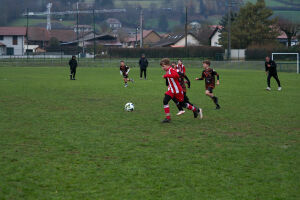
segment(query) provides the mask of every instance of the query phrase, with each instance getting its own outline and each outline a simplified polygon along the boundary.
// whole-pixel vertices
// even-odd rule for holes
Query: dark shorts
[[[128,75],[123,75],[123,78],[128,78]]]
[[[207,87],[206,90],[207,90],[211,93],[213,93],[213,89],[215,88],[211,87]]]

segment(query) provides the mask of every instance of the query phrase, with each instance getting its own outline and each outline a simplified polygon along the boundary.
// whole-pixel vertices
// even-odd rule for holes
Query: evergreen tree
[[[274,28],[276,23],[276,19],[270,19],[273,13],[271,9],[267,8],[264,0],[257,0],[256,5],[248,2],[245,6],[241,8],[235,20],[233,21],[231,29],[231,34],[232,48],[246,48],[252,44],[258,45],[262,45],[275,42],[278,35],[278,31]],[[227,35],[228,37],[227,23],[225,28],[222,32],[220,42],[227,49]]]

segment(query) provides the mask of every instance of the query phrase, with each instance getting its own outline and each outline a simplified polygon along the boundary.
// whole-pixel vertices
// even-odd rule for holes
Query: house
[[[24,55],[24,49],[26,32],[26,28],[24,27],[0,27],[0,55]]]
[[[169,36],[161,40],[155,44],[154,43],[154,47],[185,47],[185,38],[186,38],[185,34],[172,34],[174,35],[169,35]],[[187,46],[199,46],[201,45],[199,41],[196,37],[196,36],[191,33],[188,33],[187,36]]]
[[[37,45],[41,48],[44,48],[48,46],[49,44],[50,39],[53,37],[58,39],[58,41],[62,43],[71,41],[76,39],[77,37],[77,33],[76,33],[72,30],[53,30],[53,29],[48,31],[46,28],[40,27],[31,27],[29,28],[28,29],[28,44],[31,45]]]
[[[83,47],[85,48],[89,46],[94,45],[94,40],[96,44],[97,45],[102,45],[106,47],[122,47],[122,45],[118,40],[117,38],[109,34],[100,34],[102,35],[97,34],[93,35],[95,34],[92,32],[82,36],[77,40],[78,39],[71,41],[60,44],[63,46],[76,46]]]
[[[143,45],[146,46],[151,46],[155,44],[156,43],[161,40],[161,36],[156,32],[153,30],[143,30]],[[135,45],[136,43],[138,47],[140,43],[140,34],[138,33],[137,35],[135,34],[125,39],[123,46],[126,47],[135,47]]]
[[[209,27],[213,30],[209,38],[210,42],[210,46],[220,47],[223,46],[219,44],[219,40],[221,36],[221,31],[223,28],[222,26],[218,25],[213,25]]]
[[[280,30],[280,34],[277,38],[277,39],[279,42],[280,43],[286,46],[288,46],[288,38],[285,32],[281,31]],[[294,46],[299,44],[299,42],[297,38],[298,37],[293,37],[291,40],[291,46]]]
[[[108,18],[106,21],[107,25],[113,30],[115,29],[119,29],[122,28],[122,24],[121,23],[118,19],[114,18]]]
[[[93,27],[89,25],[78,25],[78,26],[77,28],[77,25],[75,25],[74,24],[73,29],[76,34],[78,28],[78,30],[78,32],[81,33],[85,33],[93,31]]]
[[[210,43],[212,47],[213,46],[221,47],[221,44],[220,46],[219,41],[221,37],[221,31],[223,28],[222,26],[218,25],[215,25],[211,26],[213,29],[213,31],[209,39],[210,39]],[[286,34],[282,31],[278,30],[279,34],[280,33],[277,39],[280,43],[286,45],[284,46],[288,46],[288,39]],[[297,38],[295,37],[293,37],[291,42],[291,46],[293,46],[299,44],[299,42]]]

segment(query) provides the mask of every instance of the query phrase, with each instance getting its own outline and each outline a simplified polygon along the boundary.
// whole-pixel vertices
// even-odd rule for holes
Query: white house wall
[[[192,35],[188,35],[187,38],[188,47],[189,46],[196,46],[200,45],[198,40],[194,37]],[[183,38],[176,43],[175,46],[185,46],[185,37]]]
[[[0,41],[0,42],[6,45],[6,49],[9,48],[14,48],[14,55],[23,55],[24,47],[24,36],[18,36],[18,43],[17,45],[13,45],[13,36],[5,36],[4,35],[3,40]]]
[[[221,34],[218,30],[213,36],[211,39],[211,46],[219,47],[223,46],[219,44],[220,36]]]

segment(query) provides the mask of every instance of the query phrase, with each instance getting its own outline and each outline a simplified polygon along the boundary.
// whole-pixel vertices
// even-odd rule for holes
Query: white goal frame
[[[299,53],[272,53],[272,60],[274,60],[274,55],[296,55],[297,57],[297,74],[299,74],[299,67],[300,69],[299,60]]]

